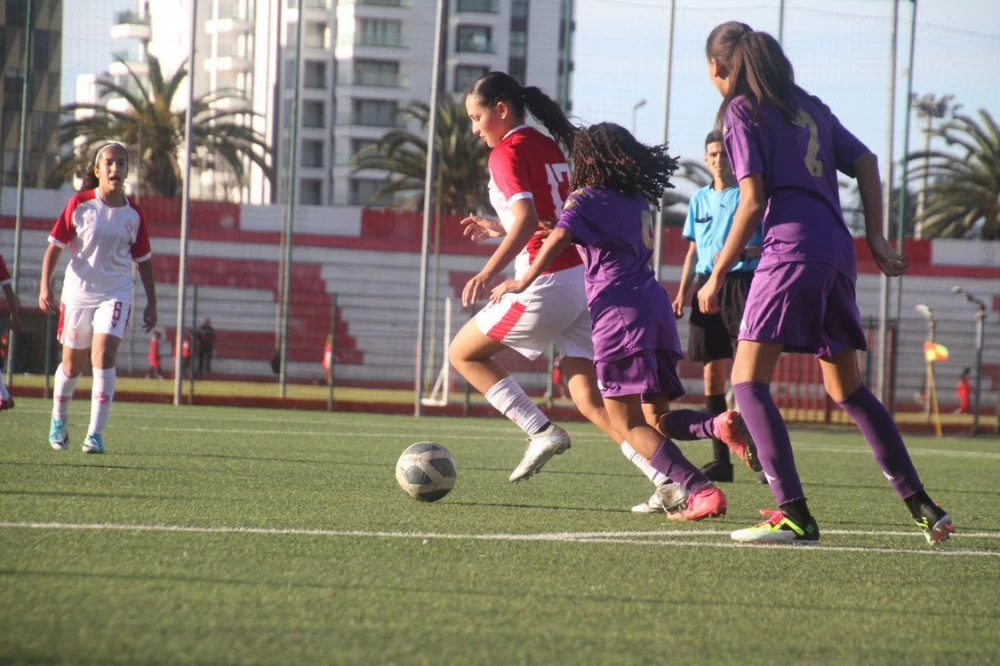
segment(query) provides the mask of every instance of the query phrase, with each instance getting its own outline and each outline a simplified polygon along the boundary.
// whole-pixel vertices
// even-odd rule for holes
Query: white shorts
[[[550,274],[541,275],[525,292],[518,294],[507,293],[498,304],[490,303],[476,315],[476,323],[479,330],[491,339],[500,342],[531,360],[538,358],[552,342],[556,343],[565,357],[593,359],[594,353],[591,331],[591,321],[584,286],[584,270],[582,265]]]
[[[123,338],[131,315],[132,304],[126,301],[108,300],[97,306],[82,307],[62,304],[61,308],[57,335],[60,343],[73,349],[87,349],[91,347],[93,334],[103,334]]]

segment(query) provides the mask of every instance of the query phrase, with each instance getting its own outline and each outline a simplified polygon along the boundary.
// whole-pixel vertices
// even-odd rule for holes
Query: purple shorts
[[[611,398],[640,395],[644,402],[650,402],[657,396],[666,396],[668,400],[674,400],[686,393],[676,371],[677,363],[683,357],[675,352],[663,350],[649,350],[640,352],[612,361],[595,361],[595,366],[599,388],[603,397]]]
[[[788,263],[757,271],[752,284],[740,328],[739,339],[763,343],[782,344],[787,352],[813,353],[817,358],[829,358],[848,350],[867,350],[866,338],[856,301],[855,283],[831,264]]]

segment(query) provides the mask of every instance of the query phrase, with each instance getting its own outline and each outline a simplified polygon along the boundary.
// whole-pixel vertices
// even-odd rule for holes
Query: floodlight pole
[[[888,234],[891,222],[891,209],[893,185],[894,159],[895,106],[897,67],[897,30],[899,6],[899,0],[893,0],[890,47],[890,77],[889,90],[886,174],[884,185],[883,233]],[[888,360],[888,335],[889,289],[888,277],[884,274],[880,274],[880,285],[878,341],[878,358],[876,384],[878,397],[885,404],[888,400],[888,385],[886,375]]]
[[[182,189],[182,198],[178,280],[177,287],[177,307],[174,352],[174,405],[181,405],[183,394],[183,342],[185,331],[185,296],[187,281],[188,231],[190,220],[190,192],[191,168],[193,157],[193,105],[194,93],[197,10],[197,0],[191,0],[190,23],[190,41],[187,62],[188,71],[187,104],[185,115],[185,135],[184,146],[185,162]]]
[[[668,46],[666,68],[663,143],[669,143],[669,125],[671,105],[671,86],[675,28],[676,0],[670,0],[670,18],[668,36]],[[662,204],[662,192],[661,195],[661,207],[655,216],[654,233],[653,263],[655,279],[659,282],[662,256],[662,241],[665,213]]]
[[[424,343],[426,325],[428,270],[432,203],[432,194],[437,147],[436,137],[440,91],[440,64],[442,59],[443,35],[446,23],[446,0],[437,0],[437,19],[435,25],[435,32],[429,112],[424,189],[424,205],[418,293],[418,309],[415,356],[414,416],[419,417],[422,412],[422,397],[424,385],[424,369],[426,361],[424,353]]]
[[[21,105],[19,123],[19,131],[17,161],[18,177],[16,192],[16,201],[13,260],[12,265],[12,288],[16,299],[19,293],[20,259],[22,240],[23,211],[24,205],[26,135],[31,69],[30,65],[32,34],[31,26],[32,20],[32,0],[27,0],[26,7],[24,47],[23,62],[24,74],[22,78]],[[6,383],[12,386],[18,338],[17,332],[12,329],[8,332],[8,352],[6,368]]]

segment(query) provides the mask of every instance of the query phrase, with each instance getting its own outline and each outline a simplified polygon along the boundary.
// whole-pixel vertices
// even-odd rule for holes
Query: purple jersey
[[[585,261],[585,288],[592,321],[592,332],[596,361],[613,361],[638,352],[658,350],[680,353],[680,342],[670,299],[655,277],[651,265],[653,241],[652,219],[646,199],[640,195],[630,196],[608,189],[587,187],[570,193],[557,226],[570,232],[574,242],[580,246]]]
[[[852,279],[856,279],[856,261],[853,239],[843,219],[839,198],[837,170],[854,177],[854,162],[869,149],[844,127],[828,108],[817,98],[798,90],[796,94],[797,109],[795,123],[790,122],[781,109],[769,102],[761,103],[756,113],[744,96],[736,97],[726,109],[724,142],[737,181],[757,173],[763,177],[767,206],[763,218],[764,248],[759,270],[790,262],[830,263]]]

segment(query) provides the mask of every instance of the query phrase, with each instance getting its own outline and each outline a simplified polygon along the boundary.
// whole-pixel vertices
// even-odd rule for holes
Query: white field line
[[[290,427],[301,426],[325,426],[325,430],[296,430],[292,429],[268,430],[245,428],[181,428],[157,426],[131,426],[129,428],[144,431],[297,436],[320,437],[333,435],[372,439],[407,436],[412,438],[415,424],[387,422],[385,418],[371,420],[381,428],[377,431],[346,431],[336,428],[341,424],[336,421],[336,414],[332,414],[329,421],[311,420],[293,420],[286,422]],[[471,441],[491,440],[508,435],[513,438],[519,437],[512,425],[500,420],[494,425],[487,423],[471,425],[453,425],[442,427],[438,422],[431,422],[432,438],[446,435]],[[919,447],[907,447],[910,453],[937,457],[1000,460],[1000,452],[954,450]],[[868,447],[840,447],[796,441],[792,444],[803,451],[841,454],[872,455]],[[214,417],[184,414],[182,418],[186,421],[204,420],[212,422],[229,421],[244,423],[258,422],[273,424],[282,420],[277,418],[256,418]],[[606,438],[596,433],[574,434],[573,440],[591,442],[607,442]],[[26,408],[18,412],[25,413],[47,414],[50,410],[32,410]],[[147,421],[154,417],[176,421],[176,416],[150,416],[142,416]],[[393,432],[397,427],[401,432]],[[352,415],[353,424],[357,422]]]
[[[207,527],[168,525],[114,524],[101,523],[81,524],[52,522],[0,522],[0,529],[27,529],[69,531],[75,530],[217,534],[242,534],[276,536],[301,536],[353,538],[488,541],[588,543],[683,547],[726,548],[783,548],[779,546],[765,546],[727,541],[694,541],[685,539],[692,537],[728,537],[728,531],[716,530],[669,530],[649,532],[569,532],[522,534],[478,534],[305,529],[291,528]],[[1000,551],[961,550],[948,547],[915,549],[853,546],[817,546],[790,548],[795,552],[851,552],[881,554],[904,554],[981,557],[1000,557]],[[917,536],[913,532],[828,530],[826,534],[888,536]],[[958,535],[960,539],[999,538],[1000,533],[984,532]]]

